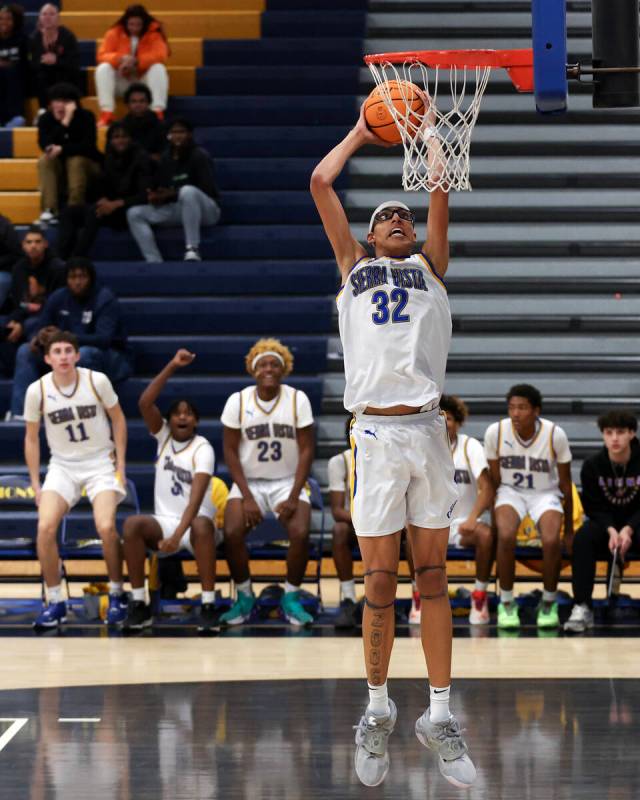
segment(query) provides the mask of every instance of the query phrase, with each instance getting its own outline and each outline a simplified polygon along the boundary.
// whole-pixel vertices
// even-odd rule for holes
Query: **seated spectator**
[[[58,245],[61,256],[66,259],[73,255],[88,255],[101,225],[115,230],[127,230],[126,209],[146,201],[147,190],[151,183],[152,164],[149,156],[133,140],[122,122],[117,122],[109,127],[103,171],[97,186],[98,202],[78,206],[69,205],[61,212]]]
[[[63,185],[66,185],[68,205],[81,205],[85,203],[87,189],[91,179],[98,176],[102,157],[96,146],[96,128],[94,115],[81,107],[79,90],[71,84],[61,83],[53,86],[49,93],[49,110],[38,119],[38,143],[43,153],[38,162],[42,212],[39,221],[44,224],[54,224],[57,220]]]
[[[539,531],[543,549],[543,596],[536,615],[538,628],[558,628],[559,622],[556,595],[561,562],[561,531],[563,520],[565,536],[570,539],[573,532],[573,507],[571,473],[571,450],[564,430],[549,420],[541,418],[542,396],[536,388],[526,383],[511,387],[507,395],[508,417],[489,426],[485,434],[485,452],[496,493],[495,506],[495,520],[497,528],[497,563],[500,582],[500,603],[498,609],[498,628],[517,629],[521,625],[514,595],[516,535],[522,519],[528,514]]]
[[[35,225],[28,229],[23,239],[22,246],[23,255],[15,262],[12,272],[10,299],[12,307],[7,325],[9,332],[7,339],[15,344],[24,338],[29,338],[40,328],[40,316],[45,300],[55,290],[64,285],[65,277],[65,266],[63,261],[55,257],[43,232]]]
[[[28,71],[28,41],[23,30],[24,14],[22,7],[16,4],[9,4],[0,7],[0,124],[7,128],[19,127],[25,125],[24,111],[27,87]]]
[[[46,111],[49,98],[49,90],[56,84],[62,82],[69,83],[81,88],[80,58],[77,40],[73,32],[59,23],[59,10],[54,4],[46,3],[40,10],[36,29],[30,41],[31,73],[33,77],[33,85],[39,104],[41,114]]]
[[[0,214],[0,309],[2,309],[9,294],[12,280],[12,272],[14,264],[20,259],[22,252],[20,241],[17,233],[11,221],[5,216]]]
[[[170,125],[168,135],[170,147],[160,158],[154,180],[154,188],[148,192],[148,205],[134,206],[127,211],[129,228],[145,260],[150,263],[157,263],[163,260],[153,235],[152,226],[176,226],[182,224],[185,236],[185,261],[200,261],[200,225],[216,225],[220,216],[219,197],[215,179],[212,159],[205,150],[197,146],[193,139],[193,126],[186,119],[176,119]]]
[[[190,365],[196,356],[181,348],[142,394],[138,405],[148,430],[157,443],[153,515],[137,515],[128,517],[124,526],[124,549],[133,596],[124,625],[125,631],[135,631],[151,625],[151,611],[145,596],[145,562],[148,549],[158,551],[162,557],[186,549],[195,556],[202,587],[202,601],[199,626],[201,632],[213,633],[219,630],[215,612],[216,533],[213,520],[216,510],[211,502],[210,487],[215,461],[213,447],[205,438],[197,434],[199,414],[192,402],[186,399],[174,400],[164,418],[156,403],[161,391],[177,369]]]
[[[27,387],[46,371],[43,354],[49,339],[59,331],[67,331],[76,335],[80,348],[79,366],[105,373],[114,384],[121,382],[130,376],[133,370],[133,354],[128,344],[120,306],[116,297],[111,290],[97,285],[94,265],[86,258],[77,257],[69,260],[67,267],[66,287],[56,290],[48,299],[42,311],[41,328],[29,342],[21,345],[16,355],[16,368],[11,397],[11,415],[15,420],[21,413]]]
[[[340,585],[340,608],[334,624],[337,629],[346,629],[356,627],[357,603],[355,582],[353,572],[353,560],[352,549],[357,543],[350,512],[350,487],[352,456],[350,442],[351,417],[346,422],[346,439],[348,448],[334,456],[328,461],[329,492],[331,509],[334,520],[332,542],[332,553]]]
[[[579,633],[593,627],[592,598],[597,560],[608,560],[610,570],[615,552],[622,564],[631,548],[637,553],[640,549],[640,445],[636,437],[638,419],[631,411],[617,409],[599,417],[598,422],[604,445],[599,452],[584,460],[581,471],[582,501],[587,518],[573,539],[572,554],[572,584],[575,603],[570,617],[564,627],[567,631]]]
[[[145,150],[154,159],[159,158],[167,143],[163,124],[150,108],[152,97],[149,89],[144,83],[132,83],[125,93],[124,99],[128,109],[128,113],[122,120],[133,140]]]
[[[459,500],[454,509],[449,534],[449,546],[455,548],[475,548],[476,574],[475,586],[472,594],[469,622],[473,625],[485,625],[489,623],[489,612],[487,592],[494,555],[494,539],[488,512],[492,505],[494,497],[494,490],[482,444],[478,440],[460,432],[468,416],[467,405],[457,396],[442,395],[439,406],[446,416],[447,428],[455,471],[455,480],[458,487]]]
[[[98,66],[94,75],[100,110],[99,126],[107,127],[114,119],[115,95],[122,95],[132,82],[141,82],[148,86],[152,94],[151,108],[161,120],[167,105],[168,89],[168,73],[165,65],[169,56],[169,46],[162,25],[141,5],[130,5],[113,27],[107,31],[98,51]]]

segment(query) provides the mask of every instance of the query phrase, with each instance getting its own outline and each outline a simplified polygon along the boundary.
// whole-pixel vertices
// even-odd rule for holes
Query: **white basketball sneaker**
[[[428,708],[417,721],[415,727],[416,736],[423,745],[437,753],[440,772],[450,783],[459,788],[469,788],[476,779],[476,769],[468,754],[468,748],[462,736],[462,732],[456,718],[451,715],[447,721],[437,723],[431,722]]]

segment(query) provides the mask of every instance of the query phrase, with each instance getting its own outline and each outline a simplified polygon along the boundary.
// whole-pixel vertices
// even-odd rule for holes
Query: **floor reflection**
[[[412,798],[446,800],[463,796],[439,776],[434,758],[413,737],[413,723],[424,707],[425,685],[423,681],[391,681],[391,693],[399,708],[399,722],[391,740],[391,769],[385,785],[368,791],[359,785],[353,771],[353,725],[357,720],[363,698],[362,681],[309,681],[175,684],[30,690],[0,693],[0,738],[15,719],[29,720],[1,751],[2,797],[32,800],[207,800],[238,798],[285,800],[351,798]],[[631,800],[640,796],[640,763],[634,754],[640,731],[640,683],[629,680],[524,681],[515,680],[455,681],[454,709],[463,723],[479,775],[476,785],[464,796],[476,800]],[[60,718],[97,718],[101,721],[60,722]]]

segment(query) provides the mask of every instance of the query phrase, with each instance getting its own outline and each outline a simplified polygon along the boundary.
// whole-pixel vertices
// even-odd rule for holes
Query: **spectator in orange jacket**
[[[168,87],[168,75],[166,65],[170,50],[162,25],[141,5],[130,5],[113,27],[107,31],[99,49],[95,79],[100,109],[99,126],[108,126],[114,119],[115,95],[122,95],[132,82],[142,82],[148,86],[152,95],[151,109],[162,119],[167,105]]]

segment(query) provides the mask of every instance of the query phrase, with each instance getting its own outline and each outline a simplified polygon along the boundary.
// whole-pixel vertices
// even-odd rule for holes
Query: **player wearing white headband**
[[[373,258],[350,229],[348,218],[333,185],[350,158],[364,145],[385,145],[368,129],[362,110],[357,124],[325,157],[313,172],[310,188],[340,270],[342,286],[337,301],[345,374],[344,408],[353,413],[352,436],[351,514],[365,569],[365,606],[363,614],[364,655],[369,687],[369,703],[357,727],[355,766],[360,782],[372,787],[383,782],[389,768],[388,739],[396,724],[397,710],[387,691],[387,676],[394,637],[394,614],[401,531],[406,526],[410,538],[417,586],[421,597],[421,638],[429,673],[429,706],[416,722],[415,731],[420,742],[437,753],[442,776],[462,789],[472,785],[476,775],[458,724],[449,711],[452,640],[452,620],[447,588],[446,562],[449,528],[458,498],[445,421],[439,409],[451,336],[451,314],[443,278],[449,262],[448,222],[448,193],[439,187],[431,191],[425,243],[416,245],[415,216],[404,203],[394,200],[380,204],[371,217],[367,239]]]
[[[307,394],[281,382],[293,369],[293,357],[289,349],[276,339],[262,339],[255,343],[245,358],[247,372],[255,379],[255,383],[229,397],[222,412],[224,457],[234,483],[229,494],[225,514],[225,548],[230,570],[238,591],[236,601],[231,609],[220,617],[221,624],[239,625],[250,617],[255,604],[245,537],[261,521],[267,512],[274,512],[287,531],[290,543],[287,556],[287,579],[281,605],[285,617],[293,626],[309,625],[313,619],[301,606],[299,594],[307,563],[311,507],[305,485],[310,472],[314,449],[313,416]]]

